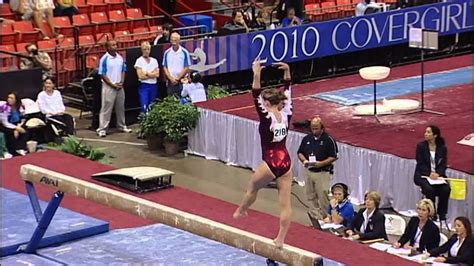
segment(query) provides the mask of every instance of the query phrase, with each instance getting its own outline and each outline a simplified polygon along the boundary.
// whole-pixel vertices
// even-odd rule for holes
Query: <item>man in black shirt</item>
[[[314,117],[311,121],[310,125],[311,129],[311,133],[304,137],[298,150],[298,157],[302,164],[307,168],[306,191],[308,199],[312,204],[308,213],[311,218],[321,220],[328,215],[326,210],[329,205],[329,193],[331,177],[333,170],[333,164],[337,159],[338,150],[336,142],[332,137],[325,132],[323,123],[320,117]]]

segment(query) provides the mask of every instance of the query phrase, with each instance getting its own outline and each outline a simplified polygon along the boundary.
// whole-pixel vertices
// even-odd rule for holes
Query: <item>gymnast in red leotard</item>
[[[277,183],[279,196],[280,208],[280,227],[279,232],[274,242],[277,247],[282,248],[285,237],[288,231],[291,219],[291,189],[292,177],[291,162],[289,154],[286,148],[286,140],[289,124],[292,114],[290,82],[291,78],[289,66],[282,62],[273,64],[284,72],[284,79],[285,85],[284,90],[275,88],[262,90],[260,80],[260,73],[262,68],[259,60],[254,62],[253,70],[254,74],[252,91],[255,105],[260,120],[259,131],[261,140],[262,156],[263,162],[258,166],[249,183],[248,187],[241,204],[233,214],[233,218],[239,218],[247,216],[247,210],[255,201],[257,196],[258,190],[264,187],[275,178]]]

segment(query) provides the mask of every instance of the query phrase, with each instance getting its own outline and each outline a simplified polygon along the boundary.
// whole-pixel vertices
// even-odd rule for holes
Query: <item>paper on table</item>
[[[391,254],[402,255],[409,255],[411,253],[411,249],[399,248],[398,249],[393,247],[389,247],[387,250],[387,252]]]
[[[473,147],[474,147],[474,133],[470,133],[472,134],[469,134],[459,141],[456,143],[466,145]]]
[[[342,227],[343,225],[331,223],[325,223],[321,225],[321,228],[324,230],[329,229],[331,228],[336,230]]]
[[[426,176],[422,176],[422,178],[426,178],[430,185],[436,185],[447,184],[445,180],[446,179],[441,178],[435,179],[430,178]]]
[[[370,244],[369,247],[376,249],[380,251],[384,251],[388,250],[391,246],[391,244],[379,243],[372,243],[374,244]]]

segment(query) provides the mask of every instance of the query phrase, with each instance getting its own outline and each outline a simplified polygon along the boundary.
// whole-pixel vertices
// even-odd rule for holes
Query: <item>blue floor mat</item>
[[[424,90],[427,91],[465,84],[469,84],[473,82],[473,67],[465,67],[457,69],[429,74],[424,75]],[[347,106],[359,104],[373,101],[373,84],[358,86],[335,91],[320,93],[313,95],[312,97],[336,103]],[[414,76],[408,78],[384,82],[377,82],[377,100],[414,93],[421,93],[421,76]]]
[[[1,237],[0,256],[5,256],[18,253],[18,248],[29,241],[35,229],[37,224],[28,196],[8,190],[0,187],[1,211]],[[106,232],[109,230],[109,223],[59,207],[40,245],[42,247],[59,243]],[[40,205],[44,211],[48,203],[40,201]]]
[[[74,264],[79,262],[84,265],[129,264],[178,265],[266,265],[266,259],[260,256],[205,238],[161,224],[136,228],[113,230],[108,233],[91,237],[59,246],[39,250],[39,254],[67,264]]]

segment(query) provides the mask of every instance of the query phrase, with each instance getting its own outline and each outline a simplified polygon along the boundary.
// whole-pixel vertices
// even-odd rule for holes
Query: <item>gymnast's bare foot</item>
[[[283,247],[283,240],[278,239],[278,237],[273,240],[273,241],[275,245],[278,249],[282,249]]]
[[[233,218],[235,219],[244,218],[242,217],[247,217],[248,215],[248,214],[246,210],[242,210],[241,206],[240,208],[239,206],[235,212],[234,211]]]

